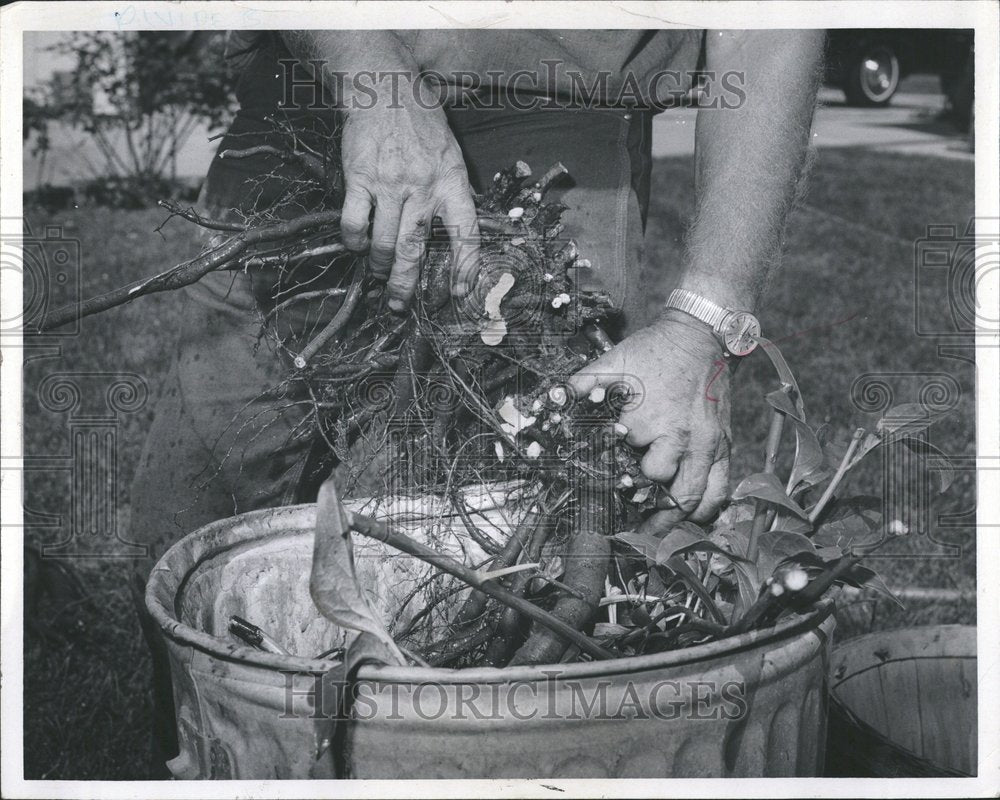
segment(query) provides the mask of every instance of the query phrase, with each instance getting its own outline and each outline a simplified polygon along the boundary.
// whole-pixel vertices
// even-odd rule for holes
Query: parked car
[[[955,98],[968,94],[968,105],[963,114],[967,120],[971,103],[971,91],[966,91],[963,82],[971,79],[971,70],[967,68],[972,51],[973,31],[961,29],[832,29],[827,33],[826,83],[843,89],[848,104],[858,106],[886,106],[897,91],[902,78],[912,73],[931,73],[940,77],[943,92],[955,103]]]

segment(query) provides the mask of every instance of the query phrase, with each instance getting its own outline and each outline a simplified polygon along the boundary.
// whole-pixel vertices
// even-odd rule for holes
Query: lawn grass
[[[823,150],[818,153],[807,197],[792,216],[784,265],[760,314],[768,337],[777,340],[798,378],[811,422],[828,422],[841,438],[870,417],[851,404],[851,385],[861,373],[938,372],[953,376],[963,392],[955,413],[932,429],[932,441],[947,454],[974,455],[974,367],[970,362],[939,356],[935,341],[914,336],[913,242],[931,222],[963,226],[973,213],[973,164],[848,150]],[[150,709],[144,694],[149,667],[125,580],[127,561],[72,560],[86,587],[88,602],[73,602],[60,613],[64,600],[56,590],[43,596],[35,613],[48,632],[27,631],[25,638],[25,772],[27,778],[134,779],[147,776]],[[128,487],[183,316],[175,297],[165,293],[83,322],[80,335],[61,341],[58,354],[29,362],[25,370],[25,452],[28,456],[67,453],[70,444],[66,414],[46,410],[36,397],[41,380],[54,371],[136,373],[149,385],[149,400],[141,410],[118,417],[118,529],[128,532]],[[91,295],[156,272],[194,252],[198,243],[183,224],[174,221],[162,235],[152,232],[164,215],[156,210],[132,212],[82,208],[50,217],[29,210],[26,218],[35,231],[54,223],[81,241],[84,293]],[[692,203],[691,160],[669,159],[656,163],[647,240],[646,283],[651,303],[663,302],[665,292],[657,292],[657,265],[677,263]],[[741,365],[734,382],[734,478],[759,469],[767,425],[762,397],[775,383],[766,359],[757,355]],[[875,564],[891,585],[972,589],[975,584],[974,530],[969,526],[948,531],[946,539],[962,547],[960,558],[892,558]],[[967,602],[897,610],[881,601],[875,607],[876,628],[940,622],[975,622],[975,606]],[[27,507],[52,514],[69,514],[70,487],[63,475],[40,472],[27,475]],[[960,472],[951,490],[933,503],[932,514],[965,512],[975,508],[974,472]],[[883,481],[879,461],[873,458],[852,480],[856,493],[877,493]],[[862,615],[843,615],[843,631],[872,625],[870,602]],[[84,403],[103,403],[100,382],[81,382]],[[34,526],[27,535],[32,543],[58,540],[58,533]],[[925,296],[923,302],[943,302],[943,298]]]

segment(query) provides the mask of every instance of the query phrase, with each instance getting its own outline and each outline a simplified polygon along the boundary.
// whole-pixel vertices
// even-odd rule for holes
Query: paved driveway
[[[943,95],[930,92],[904,90],[895,96],[888,107],[875,109],[847,107],[841,91],[825,88],[820,91],[820,104],[813,125],[813,143],[819,147],[863,147],[878,151],[886,151],[969,160],[974,159],[965,134],[960,134],[951,123],[937,119],[946,102]],[[693,152],[696,109],[675,109],[656,116],[653,128],[653,157],[688,155]],[[924,82],[914,82],[914,89],[923,88]]]

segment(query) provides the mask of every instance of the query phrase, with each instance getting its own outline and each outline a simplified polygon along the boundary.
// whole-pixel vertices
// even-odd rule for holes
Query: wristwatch
[[[757,346],[756,337],[762,333],[759,321],[751,312],[724,307],[696,293],[682,289],[672,290],[665,307],[682,311],[709,325],[720,340],[726,353],[733,356],[741,357],[750,354]]]

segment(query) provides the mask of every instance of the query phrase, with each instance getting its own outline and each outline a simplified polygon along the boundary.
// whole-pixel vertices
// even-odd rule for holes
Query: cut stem
[[[299,369],[305,368],[311,358],[333,337],[346,325],[360,300],[362,292],[362,281],[365,271],[363,265],[359,264],[356,268],[352,283],[343,302],[334,317],[326,327],[311,341],[306,346],[294,360],[295,367]]]
[[[309,213],[295,219],[239,232],[224,242],[193,259],[154,276],[89,299],[81,303],[64,306],[49,313],[39,326],[41,331],[48,331],[66,324],[129,302],[139,297],[159,292],[176,289],[195,283],[210,272],[230,264],[237,266],[237,259],[250,245],[286,238],[309,229],[335,225],[341,217],[338,210]]]
[[[773,474],[776,470],[776,461],[784,425],[784,414],[773,408],[765,452],[764,473]],[[769,504],[763,500],[757,500],[752,528],[748,540],[746,558],[756,564],[758,553],[758,538],[767,526]],[[791,387],[782,386],[782,391],[789,392]]]
[[[606,660],[614,658],[613,654],[598,645],[588,637],[532,603],[514,595],[493,581],[485,580],[474,570],[424,544],[414,540],[383,522],[371,518],[345,511],[349,527],[360,534],[383,542],[401,551],[418,558],[460,579],[487,595],[516,610],[547,628],[568,642],[578,645],[582,651],[596,659]]]
[[[826,488],[820,499],[809,513],[809,522],[814,524],[832,497],[848,470],[850,462],[861,440],[866,432],[864,428],[857,428],[835,474]]]

